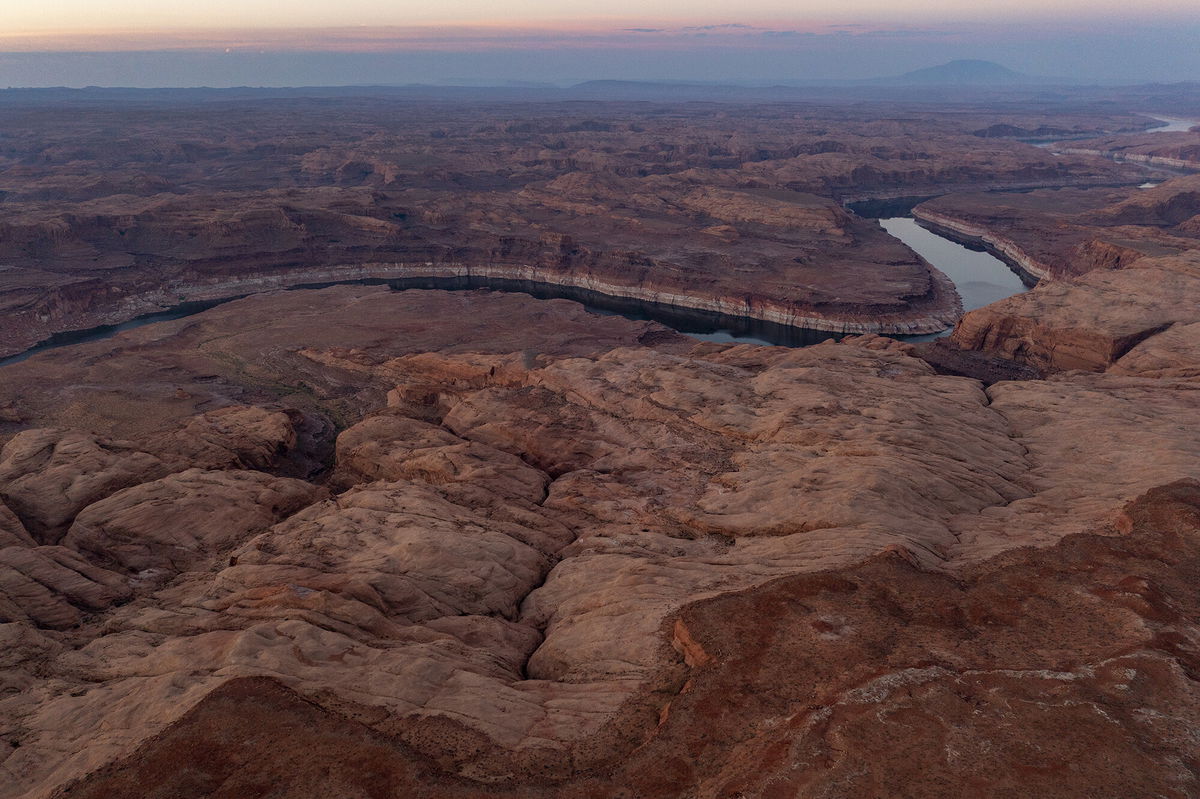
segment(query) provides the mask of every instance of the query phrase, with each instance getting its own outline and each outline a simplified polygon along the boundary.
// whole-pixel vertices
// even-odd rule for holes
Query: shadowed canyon
[[[1155,130],[1157,116],[1200,118],[1200,89],[1187,85],[1048,97],[1043,88],[978,102],[440,101],[401,93],[246,97],[218,92],[178,100],[124,91],[99,102],[54,94],[5,97],[0,125],[0,356],[0,423],[0,798],[23,797],[1064,797],[1200,797],[1200,130]],[[711,316],[792,347],[687,335]],[[938,269],[967,246],[992,258]]]

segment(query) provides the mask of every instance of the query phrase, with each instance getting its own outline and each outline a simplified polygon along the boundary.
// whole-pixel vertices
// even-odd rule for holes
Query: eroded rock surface
[[[268,783],[296,796],[358,789],[420,795],[712,795],[765,791],[766,780],[844,796],[912,789],[927,797],[965,780],[999,796],[1032,734],[1043,773],[1108,752],[1093,776],[1134,792],[1195,782],[1184,732],[1197,699],[1184,640],[1193,635],[1196,486],[1155,487],[1200,476],[1200,398],[1181,369],[1186,347],[1164,374],[1080,374],[992,384],[937,373],[908,345],[873,336],[799,349],[691,342],[651,324],[589,315],[574,304],[515,296],[341,288],[251,298],[183,320],[40,356],[3,369],[32,386],[26,424],[87,419],[90,432],[31,427],[4,447],[3,501],[15,511],[1,556],[7,693],[0,700],[10,795],[44,796],[100,768],[74,791],[124,795],[138,779],[197,795],[258,795],[289,753],[307,752],[305,765]],[[327,471],[282,476],[304,444],[297,427],[309,418],[339,419]],[[177,397],[158,417],[133,419],[125,397]],[[168,776],[162,759],[191,745],[187,769]],[[270,751],[244,737],[252,723],[273,729]],[[462,318],[489,329],[476,344],[463,339]],[[911,743],[953,737],[952,751]],[[71,503],[47,500],[65,485]],[[103,350],[104,372],[86,365]]]
[[[204,102],[181,107],[111,95],[111,106],[42,108],[10,97],[0,133],[11,146],[0,155],[0,354],[19,352],[57,332],[119,322],[176,305],[302,285],[369,279],[474,277],[535,281],[639,302],[656,301],[841,332],[935,332],[952,323],[961,311],[952,285],[907,247],[841,207],[841,201],[861,197],[928,196],[954,190],[1138,183],[1142,169],[1093,155],[1056,155],[1007,138],[1031,130],[1093,134],[1141,129],[1148,121],[1121,109],[1047,111],[1044,102],[996,111],[971,103],[943,106],[849,106],[842,102],[737,104],[552,102],[500,104],[404,99],[387,90],[374,97],[277,98],[264,104],[243,96],[225,98],[218,124]]]
[[[424,797],[527,797],[797,795],[958,797],[966,784],[978,796],[1164,795],[1186,797],[1200,788],[1193,733],[1200,719],[1193,647],[1200,562],[1200,483],[1182,482],[1153,490],[1125,508],[1120,536],[1074,535],[1045,550],[1022,549],[985,562],[954,577],[926,572],[889,553],[857,567],[774,580],[758,588],[701,601],[683,611],[678,624],[699,660],[637,748],[608,767],[560,781],[545,774],[515,773],[497,784],[465,784],[432,771],[430,762],[361,718],[331,711],[267,678],[229,680],[135,754],[74,786],[68,797],[262,794],[264,785],[291,797],[317,797],[332,789]]]
[[[15,623],[26,622],[42,628],[67,629],[79,625],[88,611],[103,611],[119,601],[128,599],[132,592],[121,576],[95,565],[70,548],[59,546],[12,546],[0,550],[0,572],[3,576],[0,591],[1,614],[6,622]]]
[[[165,475],[170,469],[164,462],[126,442],[114,442],[78,431],[49,429],[34,429],[22,432],[10,440],[0,452],[0,497],[38,543],[55,544],[61,540],[75,514],[93,502],[121,489]]]
[[[1105,371],[1145,341],[1142,353],[1157,353],[1144,367],[1159,375],[1187,376],[1190,346],[1179,334],[1200,320],[1200,176],[1176,178],[1146,189],[1099,189],[1032,192],[1026,195],[978,194],[951,195],[919,205],[914,212],[922,222],[954,237],[974,240],[1041,280],[1033,290],[966,313],[955,327],[951,343],[961,348],[1010,359],[1043,372],[1070,370]],[[1152,340],[1173,330],[1161,343]]]
[[[271,477],[260,472],[189,469],[164,478],[125,489],[87,506],[75,519],[63,541],[64,545],[102,560],[114,562],[127,572],[164,574],[186,570],[205,561],[315,501],[322,493],[304,481]]]
[[[1179,256],[1139,260],[1123,270],[1091,272],[1068,281],[1049,281],[1027,293],[1010,297],[966,314],[953,331],[953,342],[965,348],[982,350],[1026,363],[1044,370],[1072,370],[1104,371],[1137,346],[1177,325],[1182,330],[1200,320],[1200,248]]]

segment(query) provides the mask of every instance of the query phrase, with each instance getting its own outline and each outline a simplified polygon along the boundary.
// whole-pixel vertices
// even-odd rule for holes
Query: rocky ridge
[[[433,795],[606,795],[635,784],[644,795],[713,794],[785,771],[747,765],[798,762],[838,726],[868,693],[903,708],[900,686],[923,686],[938,726],[956,717],[943,691],[1015,691],[1043,704],[1057,690],[1117,669],[1173,674],[1188,665],[1182,650],[1147,648],[1147,624],[1187,624],[1123,602],[1129,591],[1191,603],[1175,578],[1126,564],[1145,545],[1102,536],[1190,536],[1185,486],[1125,506],[1154,487],[1197,476],[1200,436],[1181,420],[1200,415],[1192,382],[1179,376],[1076,375],[992,385],[937,374],[906,345],[874,336],[794,350],[690,342],[656,325],[588,314],[572,303],[484,293],[404,292],[344,287],[260,296],[6,366],[2,392],[36,385],[0,455],[0,492],[9,531],[4,588],[10,693],[0,702],[12,795],[44,796],[99,768],[66,795],[115,792],[196,735],[238,743],[242,774],[271,775],[275,756],[244,740],[240,718],[281,729],[282,751],[313,751],[308,734],[349,742],[376,765],[354,776],[284,778],[291,796],[380,779]],[[988,596],[1022,596],[1010,586],[1061,558],[1086,558],[1148,583],[1096,595],[1104,610],[1045,611],[1049,619],[1111,618],[1134,649],[1097,649],[1083,667],[1044,657],[1008,662],[995,648],[955,660],[937,637],[889,636],[863,613],[936,619],[953,641],[961,614],[1024,614],[969,602],[953,613],[930,598],[1005,575]],[[737,673],[746,692],[783,666],[806,639],[888,655],[854,656],[866,673],[831,677],[806,659],[786,684],[826,686],[834,694],[727,705],[708,745],[696,737]],[[153,777],[163,790],[259,792],[229,777],[219,747],[198,746],[186,777]],[[1171,725],[1148,730],[1123,719],[1094,730],[1119,751],[1151,734],[1169,751],[1184,751]],[[862,764],[820,757],[800,773],[860,796]],[[1193,701],[1188,680],[1155,676],[1155,709]],[[743,661],[759,634],[789,642],[759,667]],[[1143,759],[1139,785],[1194,779]],[[859,747],[926,768],[965,768],[885,747]],[[667,771],[638,767],[685,742],[697,756],[670,760]],[[1078,592],[1038,578],[1049,604]],[[1093,699],[1110,717],[1125,699]],[[778,762],[762,754],[783,745],[795,753]],[[798,712],[817,701],[834,716]],[[764,619],[750,628],[715,619]],[[1064,743],[1061,758],[1091,752]],[[1074,723],[1058,713],[1046,732]],[[883,589],[900,607],[868,598]],[[1005,777],[977,775],[993,791]],[[975,742],[1000,734],[972,727]],[[853,727],[868,740],[883,729]],[[161,408],[151,420],[137,402]]]
[[[254,293],[195,315],[49,351],[0,369],[0,796],[728,797],[733,796],[1007,796],[1190,796],[1200,791],[1196,752],[1200,543],[1200,301],[1196,182],[1184,178],[1144,191],[1115,187],[941,196],[917,211],[1045,271],[1035,290],[966,315],[948,347],[863,335],[800,349],[698,342],[654,323],[593,314],[574,302],[487,291],[392,291],[376,285],[269,291],[377,269],[487,270],[855,324],[869,316],[908,326],[954,305],[934,269],[838,204],[848,196],[913,196],[918,188],[1140,183],[1141,169],[1090,156],[1061,156],[1002,138],[1045,127],[1079,133],[1146,124],[1127,114],[948,108],[622,105],[428,107],[335,98],[201,108],[92,109],[82,113],[9,111],[0,156],[0,311],[6,343],[195,298]]]
[[[1102,137],[1073,143],[1059,150],[1068,155],[1099,155],[1116,161],[1142,164],[1185,172],[1200,172],[1200,133],[1194,127],[1189,131],[1153,132]]]
[[[916,333],[942,330],[961,312],[952,286],[912,251],[840,207],[850,196],[908,195],[987,185],[1016,187],[1137,182],[1141,170],[1092,157],[1054,157],[1034,147],[974,133],[1001,120],[1028,125],[1036,115],[956,107],[880,119],[877,113],[811,105],[649,108],[607,103],[485,107],[342,99],[280,103],[267,109],[244,103],[187,109],[11,110],[1,134],[13,144],[0,153],[0,353],[16,353],[58,332],[118,323],[175,305],[307,284],[434,275],[488,275],[584,289],[633,302],[664,302],[830,331]],[[1057,120],[1065,130],[1124,130],[1142,121],[1128,114],[1101,115],[1079,112]]]
[[[974,239],[1041,278],[1037,288],[965,314],[956,327],[951,340],[960,347],[1012,359],[1044,371],[1080,369],[1100,372],[1115,366],[1127,353],[1143,344],[1165,356],[1165,345],[1182,348],[1179,364],[1160,366],[1188,371],[1190,345],[1178,335],[1198,320],[1200,289],[1200,195],[1198,178],[1186,176],[1143,190],[1098,189],[1061,196],[1059,191],[1016,196],[951,195],[919,206],[914,213],[922,222]],[[1174,330],[1171,336],[1153,344],[1147,341]]]

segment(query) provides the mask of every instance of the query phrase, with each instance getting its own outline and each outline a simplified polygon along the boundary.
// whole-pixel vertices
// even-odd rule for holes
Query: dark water
[[[799,347],[841,337],[841,333],[792,327],[769,322],[674,306],[609,297],[582,289],[526,281],[472,277],[450,277],[446,278],[415,278],[395,280],[371,279],[297,285],[287,290],[321,289],[336,285],[386,285],[397,291],[410,289],[467,290],[483,289],[525,293],[539,299],[567,299],[579,302],[589,311],[602,315],[619,315],[632,320],[658,322],[679,332],[702,340]],[[245,296],[241,295],[217,300],[188,302],[117,324],[59,333],[20,353],[0,359],[0,366],[16,363],[40,353],[70,345],[110,338],[118,333],[151,324],[184,318]]]
[[[581,288],[510,279],[478,277],[418,277],[402,279],[369,279],[349,282],[358,285],[386,285],[398,292],[409,289],[464,290],[487,289],[499,291],[524,293],[539,299],[568,299],[582,304],[588,311],[602,315],[618,315],[636,321],[654,321],[687,335],[704,340],[798,347],[807,346],[830,339],[842,337],[841,333],[800,328],[713,312],[609,296]],[[339,283],[298,285],[295,289],[325,288]]]
[[[582,303],[589,311],[604,315],[619,315],[633,320],[658,322],[677,331],[701,340],[799,347],[842,337],[840,333],[807,329],[674,306],[610,297],[578,288],[496,278],[458,277],[450,278],[371,279],[295,286],[292,290],[324,288],[335,285],[386,285],[395,290],[418,289],[463,290],[485,289],[525,293],[540,299],[568,299]],[[1020,278],[998,259],[985,252],[976,251],[919,227],[911,217],[893,216],[879,221],[884,228],[953,279],[963,299],[966,311],[1025,290]],[[80,343],[105,339],[125,330],[187,317],[240,297],[234,297],[208,301],[188,302],[118,324],[60,333],[19,354],[0,359],[0,366],[19,362],[41,352]],[[910,197],[853,206],[865,216],[887,213],[907,213],[914,205],[928,197]],[[902,337],[909,340],[927,340],[947,333]]]
[[[155,323],[175,320],[193,315],[241,297],[232,297],[206,301],[185,302],[162,311],[147,314],[116,324],[99,326],[82,330],[66,331],[54,334],[31,348],[17,354],[0,358],[0,366],[20,362],[41,352],[81,343],[106,339],[124,331]]]
[[[1028,290],[1025,280],[1003,261],[979,247],[958,243],[921,227],[911,215],[913,207],[931,198],[925,195],[849,203],[846,208],[863,217],[876,219],[889,234],[900,240],[952,280],[962,299],[964,311],[969,311]],[[923,341],[949,335],[951,328],[939,333],[901,338],[913,341]]]
[[[1200,125],[1200,120],[1150,115],[1145,116],[1165,124],[1161,126],[1147,129],[1142,133],[1155,133],[1188,132],[1192,126]],[[1040,140],[1025,140],[1026,142],[1042,148],[1049,148],[1061,142],[1069,142],[1073,139],[1081,139],[1097,138],[1092,135]]]

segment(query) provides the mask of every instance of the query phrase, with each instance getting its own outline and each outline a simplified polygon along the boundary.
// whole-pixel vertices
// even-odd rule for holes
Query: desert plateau
[[[598,82],[579,89],[438,92],[414,88],[294,90],[11,89],[0,95],[0,798],[574,798],[1200,797],[1200,122],[1200,83],[1105,87],[861,88],[658,89]]]

